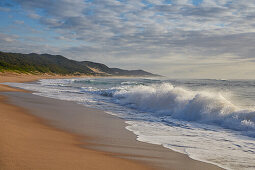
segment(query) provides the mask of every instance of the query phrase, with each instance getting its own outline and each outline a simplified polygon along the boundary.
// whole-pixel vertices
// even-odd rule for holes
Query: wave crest
[[[235,130],[255,130],[255,110],[245,110],[238,107],[233,104],[223,96],[220,92],[200,91],[194,91],[190,90],[180,87],[175,87],[169,83],[164,83],[162,84],[146,86],[145,85],[129,86],[115,91],[111,91],[113,97],[116,98],[119,104],[127,106],[143,111],[149,112],[155,116],[170,116],[173,118],[189,121],[196,121],[204,123],[215,124],[219,125],[223,127],[228,128]]]

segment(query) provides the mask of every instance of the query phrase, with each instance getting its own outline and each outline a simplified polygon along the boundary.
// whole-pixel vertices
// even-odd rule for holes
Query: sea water
[[[255,169],[255,80],[214,80],[210,79],[192,80],[175,80],[140,78],[76,78],[74,79],[45,79],[35,83],[6,83],[9,85],[35,91],[34,94],[57,99],[73,101],[86,106],[103,110],[110,114],[123,118],[129,124],[126,128],[137,135],[137,140],[160,145],[185,154],[194,159],[215,164],[228,169]]]

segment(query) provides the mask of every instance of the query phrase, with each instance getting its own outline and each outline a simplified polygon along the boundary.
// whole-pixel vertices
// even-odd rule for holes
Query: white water
[[[193,121],[198,122],[209,124],[215,124],[231,129],[244,131],[250,135],[255,137],[255,110],[248,110],[242,109],[234,105],[229,101],[225,98],[220,93],[204,91],[193,91],[178,87],[174,87],[174,86],[168,83],[163,83],[165,84],[147,86],[141,85],[133,87],[129,87],[113,93],[113,97],[119,99],[119,103],[122,105],[127,105],[133,108],[149,112],[156,116],[170,116],[179,120]]]
[[[220,80],[209,81],[195,80],[187,82],[183,81],[177,82],[166,81],[142,79],[85,79],[83,80],[73,79],[71,80],[43,80],[36,84],[11,84],[11,85],[31,90],[38,91],[34,94],[65,100],[75,101],[90,107],[95,107],[109,112],[115,115],[126,119],[129,125],[127,129],[132,131],[138,136],[137,140],[151,143],[158,144],[176,151],[187,154],[192,158],[216,164],[222,167],[233,169],[255,169],[255,111],[253,103],[255,87],[254,82],[230,81],[218,81]],[[241,104],[233,104],[229,90],[232,90],[238,94],[235,101],[246,101]]]

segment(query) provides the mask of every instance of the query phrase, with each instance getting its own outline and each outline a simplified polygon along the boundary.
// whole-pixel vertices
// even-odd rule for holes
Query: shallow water
[[[251,80],[175,80],[144,79],[140,78],[131,79],[103,78],[86,78],[84,79],[64,79],[42,80],[37,83],[8,83],[9,85],[35,91],[35,94],[58,99],[74,101],[87,106],[104,110],[109,113],[125,119],[128,124],[127,129],[134,132],[137,136],[138,140],[163,146],[188,155],[192,158],[216,164],[222,167],[230,169],[255,169],[255,81]]]

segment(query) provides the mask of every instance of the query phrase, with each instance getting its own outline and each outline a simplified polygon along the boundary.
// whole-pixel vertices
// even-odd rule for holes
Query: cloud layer
[[[104,0],[13,0],[14,7],[9,7],[5,4],[1,4],[1,11],[17,10],[15,6],[19,6],[19,10],[24,11],[27,17],[38,22],[43,27],[44,31],[50,30],[54,32],[54,37],[50,41],[59,43],[59,45],[53,43],[46,45],[49,40],[42,37],[42,43],[32,43],[31,37],[22,35],[23,41],[19,39],[15,41],[15,35],[8,33],[4,33],[0,34],[0,44],[7,50],[13,50],[10,46],[23,51],[36,50],[40,52],[51,52],[60,53],[80,60],[87,59],[104,62],[108,63],[113,66],[129,64],[127,67],[131,66],[149,68],[157,62],[158,66],[153,68],[159,73],[168,74],[173,77],[174,73],[178,72],[180,67],[193,70],[195,75],[189,76],[189,71],[182,73],[183,77],[196,77],[201,72],[200,67],[207,65],[210,71],[218,63],[232,68],[233,63],[243,63],[250,66],[248,72],[252,70],[252,64],[254,63],[255,43],[255,1],[213,0]],[[17,19],[16,24],[24,25],[28,23]],[[170,66],[177,69],[169,69]],[[208,74],[204,76],[213,76]],[[194,65],[198,67],[197,70]]]

